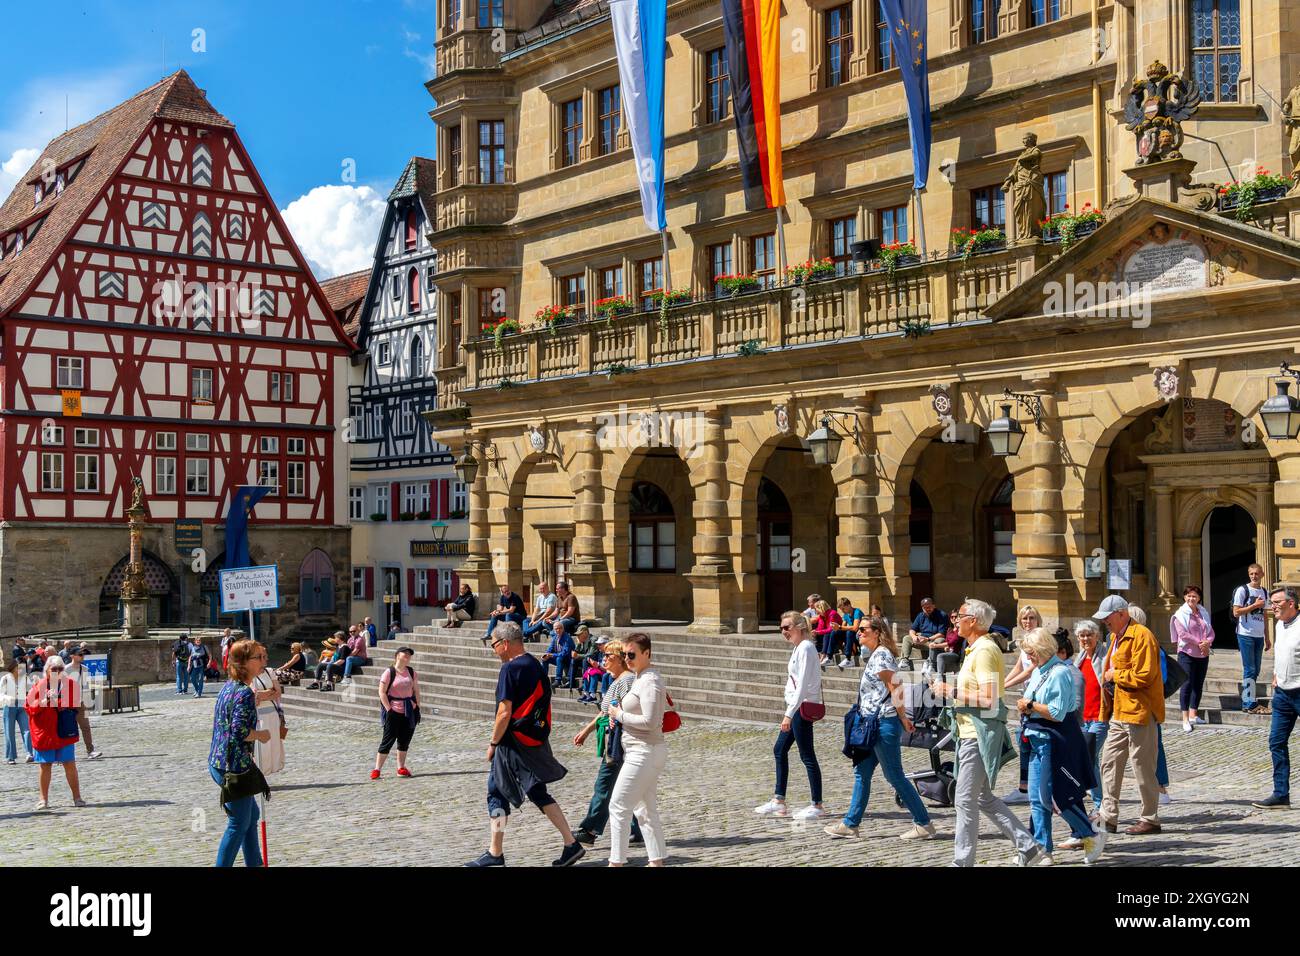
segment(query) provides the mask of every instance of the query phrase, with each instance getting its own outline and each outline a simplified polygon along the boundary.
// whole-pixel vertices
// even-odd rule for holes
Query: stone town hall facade
[[[1203,187],[1253,175],[1257,165],[1291,173],[1283,104],[1300,68],[1300,29],[1281,0],[933,0],[927,37],[935,139],[923,217],[929,257],[891,269],[851,259],[852,240],[920,241],[902,90],[873,0],[792,0],[783,5],[781,113],[789,262],[830,256],[837,276],[802,288],[781,282],[772,213],[743,206],[718,4],[691,0],[668,2],[667,199],[671,282],[692,300],[659,312],[659,236],[645,232],[621,109],[608,9],[601,0],[444,0],[432,93],[439,148],[432,240],[438,251],[440,411],[431,417],[437,438],[480,463],[470,498],[470,557],[459,574],[482,591],[567,575],[593,617],[687,621],[701,634],[751,628],[814,591],[882,604],[898,620],[927,592],[948,608],[969,594],[991,598],[1008,624],[1016,604],[1034,603],[1052,621],[1092,611],[1107,585],[1090,572],[1090,556],[1102,548],[1161,632],[1186,583],[1203,584],[1222,634],[1231,588],[1258,559],[1271,581],[1300,579],[1300,442],[1266,438],[1257,415],[1283,360],[1295,360],[1300,334],[1293,294],[1300,271],[1300,199],[1288,195],[1239,218]],[[1010,228],[1014,203],[1001,189],[1032,131],[1041,155],[1043,213],[1102,206],[1107,221],[1071,246],[1022,233],[967,258],[949,251],[951,229]],[[1131,84],[1156,59],[1199,82],[1203,104],[1185,123],[1184,161],[1141,166],[1123,115]],[[1155,288],[1148,320],[1051,302],[1052,283],[1111,282],[1130,277]],[[1041,427],[1012,399],[1027,437],[1016,456],[996,457],[984,432],[1008,388],[1041,409]],[[532,330],[526,319],[550,304],[590,317],[599,299],[628,297],[631,312]],[[814,465],[806,439],[825,419],[843,441],[830,465]],[[755,274],[760,290],[733,298],[714,295],[716,274]],[[500,345],[477,330],[504,317],[524,320]]]
[[[271,487],[249,521],[253,562],[279,565],[281,608],[265,615],[258,632],[269,636],[313,622],[330,627],[347,604],[348,528],[341,507],[348,474],[335,427],[347,413],[347,365],[353,349],[301,256],[232,125],[182,71],[51,142],[0,210],[0,326],[3,336],[3,406],[0,427],[0,629],[8,633],[115,624],[128,546],[124,513],[138,477],[148,514],[143,565],[151,596],[150,623],[218,623],[217,574],[224,552],[223,527],[235,487],[258,484]],[[194,545],[205,547],[210,561],[202,573],[191,564]]]

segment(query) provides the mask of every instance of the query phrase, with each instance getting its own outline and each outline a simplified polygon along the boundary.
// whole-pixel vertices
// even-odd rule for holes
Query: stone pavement
[[[304,718],[291,721],[287,769],[272,779],[270,853],[272,865],[387,865],[394,860],[425,865],[456,865],[476,856],[487,846],[485,803],[487,721],[447,721],[432,717],[422,722],[412,747],[413,779],[397,778],[392,759],[380,782],[367,779],[380,731],[358,723]],[[75,810],[58,768],[51,789],[51,810],[36,814],[36,767],[0,765],[0,821],[6,824],[0,847],[0,865],[211,865],[225,818],[206,767],[213,699],[178,698],[162,686],[145,690],[142,712],[94,718],[95,742],[108,756],[96,762],[78,760],[87,809]],[[669,764],[659,792],[672,865],[945,865],[950,861],[953,811],[933,809],[939,840],[905,844],[896,838],[909,822],[878,773],[859,840],[832,841],[816,826],[758,818],[751,809],[769,798],[773,775],[771,749],[776,730],[692,720],[670,738]],[[1259,812],[1248,804],[1270,791],[1270,764],[1263,730],[1201,729],[1190,737],[1177,730],[1166,737],[1175,803],[1163,808],[1164,833],[1155,837],[1114,837],[1099,865],[1300,865],[1299,818],[1289,811]],[[591,740],[583,751],[571,745],[578,726],[566,719],[553,734],[557,755],[571,773],[552,789],[572,822],[583,816],[596,769]],[[505,850],[509,865],[545,865],[558,854],[559,838],[539,813],[527,806],[511,818]],[[830,718],[817,729],[828,809],[842,814],[852,790],[851,764],[837,752],[838,721]],[[982,863],[1009,865],[1011,846],[986,825],[978,856]],[[792,751],[790,802],[799,807],[807,797],[806,775]],[[605,864],[608,854],[608,834],[589,853],[583,864]],[[908,771],[928,766],[924,752],[904,750]],[[1078,852],[1057,850],[1057,864],[1079,862]],[[1136,816],[1136,800],[1121,803],[1126,823]],[[1014,786],[1014,764],[998,789]],[[633,847],[632,863],[644,862],[644,849]],[[1069,836],[1057,819],[1056,840]],[[1028,806],[1017,806],[1018,816],[1027,821]]]

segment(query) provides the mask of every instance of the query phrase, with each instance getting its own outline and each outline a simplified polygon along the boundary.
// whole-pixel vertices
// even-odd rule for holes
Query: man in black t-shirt
[[[490,612],[489,619],[485,641],[491,639],[494,630],[498,624],[504,621],[512,621],[521,625],[525,619],[526,614],[522,598],[511,590],[507,583],[500,586],[500,596],[497,608]]]
[[[479,867],[504,865],[504,832],[512,806],[521,807],[525,798],[539,808],[562,835],[565,847],[553,866],[570,866],[585,854],[585,848],[576,841],[560,807],[545,787],[563,778],[568,771],[555,760],[548,743],[551,721],[551,689],[541,664],[524,649],[522,629],[515,621],[505,621],[492,638],[492,651],[502,663],[496,690],[497,712],[486,756],[491,765],[487,798],[491,826],[490,849],[467,866]]]

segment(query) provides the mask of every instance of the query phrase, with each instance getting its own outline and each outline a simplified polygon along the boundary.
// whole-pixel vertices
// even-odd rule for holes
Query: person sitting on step
[[[574,645],[573,640],[564,629],[563,625],[559,624],[541,660],[545,675],[550,679],[550,667],[555,664],[556,672],[552,687],[571,684],[574,663],[573,656]]]
[[[328,660],[323,657],[315,670],[315,679],[306,689],[333,690],[333,678],[341,676],[344,672],[346,659],[351,653],[351,649],[345,640],[345,634],[341,631],[337,631],[332,639],[334,643],[333,651]]]

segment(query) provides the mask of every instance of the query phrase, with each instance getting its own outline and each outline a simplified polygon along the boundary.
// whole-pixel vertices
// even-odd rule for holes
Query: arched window
[[[408,311],[411,315],[420,311],[420,297],[421,293],[419,277],[419,273],[417,269],[413,268],[408,272]]]
[[[1012,496],[1015,488],[1014,477],[1008,476],[1001,483],[985,508],[986,532],[986,570],[988,575],[994,577],[1013,577],[1016,571],[1016,559],[1012,549],[1012,541],[1015,530],[1015,516],[1012,506]]]
[[[417,334],[413,338],[410,349],[409,378],[421,378],[425,373],[424,365],[423,344],[422,337]]]
[[[672,505],[666,494],[657,486],[648,482],[638,482],[633,486],[630,501],[630,569],[638,571],[675,572],[675,519]]]
[[[415,209],[410,209],[407,214],[406,219],[405,246],[406,250],[410,251],[416,248],[418,241],[418,219]]]

